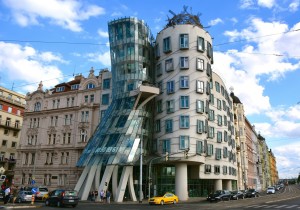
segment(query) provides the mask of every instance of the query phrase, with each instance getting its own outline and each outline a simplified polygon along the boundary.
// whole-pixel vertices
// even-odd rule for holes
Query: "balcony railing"
[[[13,122],[5,120],[0,120],[0,127],[3,127],[9,129],[17,130],[21,130],[22,126],[21,126],[20,122]]]

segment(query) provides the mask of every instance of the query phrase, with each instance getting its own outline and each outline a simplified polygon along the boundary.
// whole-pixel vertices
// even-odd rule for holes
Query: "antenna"
[[[13,91],[14,87],[14,82],[13,82],[11,90]]]

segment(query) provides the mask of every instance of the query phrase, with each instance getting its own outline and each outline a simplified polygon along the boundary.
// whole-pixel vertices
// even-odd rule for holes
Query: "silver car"
[[[31,202],[32,197],[33,193],[30,191],[19,191],[18,196],[17,194],[16,202],[18,203],[27,202]]]

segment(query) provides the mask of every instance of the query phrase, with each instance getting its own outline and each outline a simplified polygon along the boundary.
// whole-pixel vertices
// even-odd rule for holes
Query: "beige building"
[[[0,169],[2,169],[1,173],[5,174],[9,181],[13,181],[14,170],[16,163],[16,149],[19,144],[20,136],[20,132],[22,127],[23,121],[23,117],[25,105],[25,96],[21,94],[15,92],[2,87],[0,87],[0,144],[1,142],[0,149]]]
[[[19,185],[29,185],[33,183],[40,186],[44,185],[51,189],[62,187],[73,188],[75,185],[82,171],[75,166],[87,142],[97,126],[103,114],[107,108],[111,100],[111,72],[105,69],[100,71],[99,75],[95,75],[92,68],[87,78],[81,75],[75,76],[74,80],[56,85],[52,90],[43,90],[43,86],[41,81],[37,90],[26,95],[26,102],[27,102],[24,119],[24,124],[20,141],[17,151],[17,166],[15,170],[15,183]]]

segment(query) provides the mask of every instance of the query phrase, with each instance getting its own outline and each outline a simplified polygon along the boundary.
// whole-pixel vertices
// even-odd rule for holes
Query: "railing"
[[[13,122],[5,120],[0,120],[0,127],[13,128],[11,129],[21,130],[22,126],[21,126],[20,122]]]

